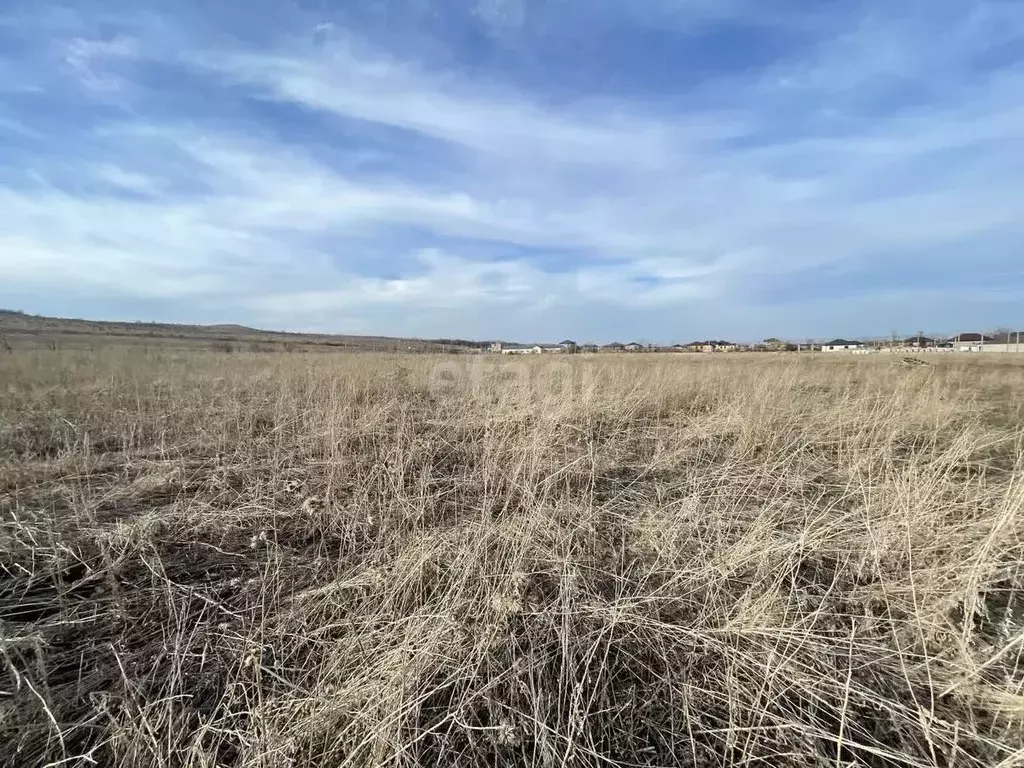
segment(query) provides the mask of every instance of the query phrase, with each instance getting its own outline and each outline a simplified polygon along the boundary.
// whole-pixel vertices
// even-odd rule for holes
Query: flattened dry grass
[[[0,765],[25,766],[813,766],[1013,766],[1024,762],[1024,539],[1024,364],[958,359],[910,370],[884,359],[610,356],[535,360],[186,354],[113,351],[88,355],[18,352],[0,362]]]

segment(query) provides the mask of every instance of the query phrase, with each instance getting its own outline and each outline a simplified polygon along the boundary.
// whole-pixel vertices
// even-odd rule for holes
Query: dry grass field
[[[932,367],[906,368],[891,359],[755,356],[610,356],[508,360],[491,357],[188,353],[125,348],[102,351],[18,351],[0,358],[0,765],[129,767],[610,766],[1020,766],[1024,754],[1024,363],[978,358],[937,359]]]

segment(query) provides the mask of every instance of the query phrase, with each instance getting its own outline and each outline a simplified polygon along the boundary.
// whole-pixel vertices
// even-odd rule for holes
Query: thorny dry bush
[[[0,690],[0,764],[12,766],[714,766],[725,765],[1012,766],[1023,762],[1024,561],[1024,365],[956,359],[912,371],[880,359],[608,357],[534,360],[154,354],[114,350],[98,354],[18,353],[0,366]]]

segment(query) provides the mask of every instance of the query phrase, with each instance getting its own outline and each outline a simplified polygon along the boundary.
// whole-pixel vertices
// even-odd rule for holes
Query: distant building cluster
[[[869,339],[865,340],[838,338],[822,343],[809,340],[798,342],[770,338],[758,343],[740,343],[718,339],[700,340],[668,346],[635,342],[613,342],[603,345],[583,344],[567,339],[556,345],[491,343],[490,352],[506,355],[529,355],[595,353],[632,353],[655,352],[711,354],[718,353],[762,352],[793,352],[816,351],[827,353],[867,354],[882,352],[1024,352],[1024,331],[1002,331],[993,334],[966,332],[947,338],[930,337],[920,333],[908,338]]]
[[[505,344],[501,342],[493,342],[490,346],[491,352],[507,355],[520,355],[563,354],[571,354],[581,351],[581,347],[571,340],[567,339],[558,344],[553,346]]]
[[[961,333],[949,338],[935,338],[920,334],[904,339],[897,338],[882,340],[861,341],[857,340],[835,339],[820,346],[823,352],[845,352],[861,354],[867,354],[875,352],[917,352],[940,353],[971,352],[1024,352],[1024,331],[1006,331],[990,335],[985,333],[971,332]]]
[[[855,340],[849,340],[838,338],[823,344],[821,348],[822,352],[855,352],[859,353],[868,351],[867,346],[862,342]]]

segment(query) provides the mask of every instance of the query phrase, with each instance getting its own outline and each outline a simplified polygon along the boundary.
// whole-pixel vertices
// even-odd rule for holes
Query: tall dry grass
[[[102,354],[20,353],[0,359],[0,764],[15,766],[738,766],[742,765],[1011,766],[1023,763],[1024,366],[1001,361],[946,361],[919,371],[877,359],[614,357],[527,360],[186,354],[110,350]]]

